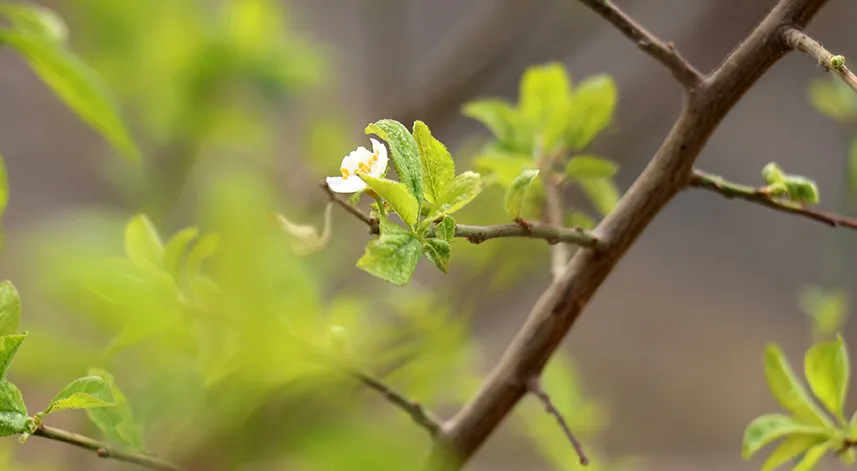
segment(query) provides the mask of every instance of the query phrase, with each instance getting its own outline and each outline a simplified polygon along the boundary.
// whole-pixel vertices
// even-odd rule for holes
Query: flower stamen
[[[350,175],[350,174],[349,170],[343,167],[339,169],[344,180],[347,180]]]

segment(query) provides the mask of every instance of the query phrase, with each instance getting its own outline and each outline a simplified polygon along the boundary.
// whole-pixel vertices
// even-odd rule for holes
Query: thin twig
[[[816,59],[825,71],[833,71],[853,90],[857,93],[857,78],[844,64],[844,57],[835,55],[826,50],[823,46],[801,31],[791,27],[783,29],[783,39],[789,47],[805,53]]]
[[[593,234],[578,227],[570,228],[534,222],[528,222],[524,224],[513,223],[483,226],[456,224],[454,237],[467,239],[471,243],[478,244],[491,239],[515,237],[542,239],[551,244],[563,243],[592,248],[598,248],[599,240]],[[322,187],[330,196],[331,200],[347,210],[351,214],[366,224],[371,234],[379,234],[380,228],[377,220],[363,213],[357,208],[335,195],[326,184],[322,183]],[[429,230],[428,235],[433,236],[433,230]]]
[[[670,70],[678,82],[688,89],[696,87],[703,79],[702,74],[695,69],[690,63],[679,54],[672,42],[665,43],[637,23],[609,0],[578,0],[591,9],[615,27],[624,35],[633,41],[640,49]]]
[[[539,399],[542,403],[546,412],[554,417],[574,448],[582,465],[587,465],[589,460],[584,451],[581,443],[577,440],[560,411],[556,408],[547,392],[542,388],[538,377],[532,377],[527,383],[528,391]]]
[[[380,394],[383,398],[409,415],[414,422],[428,431],[431,436],[436,436],[441,427],[441,422],[422,406],[419,402],[413,401],[384,383],[380,380],[369,375],[355,370],[342,369],[341,371],[364,384],[364,385]]]
[[[737,184],[726,181],[718,176],[709,174],[695,169],[689,181],[688,186],[708,190],[719,194],[728,199],[740,199],[758,204],[772,209],[810,219],[834,227],[842,227],[857,230],[857,220],[819,211],[808,209],[797,204],[772,198],[771,195],[755,187]]]
[[[541,156],[541,171],[540,176],[543,184],[545,195],[544,219],[547,224],[553,225],[558,227],[562,227],[563,211],[562,195],[558,184],[552,178],[551,168],[553,161],[552,156]],[[556,243],[551,248],[551,274],[553,279],[558,278],[566,266],[570,258],[571,253],[570,248],[564,243]]]
[[[162,471],[184,471],[181,467],[162,460],[156,457],[140,453],[136,453],[118,449],[107,443],[95,440],[85,436],[74,433],[61,430],[41,424],[32,435],[44,438],[65,443],[95,452],[100,458],[111,459],[136,464],[151,469]]]

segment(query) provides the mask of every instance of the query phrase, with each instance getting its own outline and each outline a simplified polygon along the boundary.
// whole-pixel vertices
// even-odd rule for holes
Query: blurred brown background
[[[823,282],[824,259],[834,231],[821,225],[704,192],[683,193],[659,216],[611,276],[565,342],[583,371],[588,393],[609,407],[612,424],[602,446],[610,455],[643,457],[645,469],[696,470],[758,469],[761,458],[742,464],[740,454],[742,428],[755,416],[778,409],[767,390],[760,363],[765,342],[780,342],[797,366],[810,339],[806,317],[799,311],[794,296],[800,285]],[[339,106],[348,112],[357,136],[367,121],[389,116],[407,123],[422,118],[453,151],[468,137],[487,131],[458,113],[462,102],[483,95],[516,98],[518,80],[525,66],[555,59],[568,65],[573,80],[595,73],[610,73],[618,83],[620,97],[615,125],[595,144],[598,152],[621,163],[618,181],[625,190],[644,167],[673,122],[681,101],[681,91],[667,72],[597,16],[572,0],[290,0],[293,26],[325,43],[337,74],[338,95],[311,96],[301,107]],[[71,114],[10,52],[1,51],[0,62],[0,140],[11,178],[13,195],[5,221],[8,248],[27,223],[77,202],[111,202],[115,192],[96,167],[103,143]],[[808,57],[792,53],[773,68],[732,111],[703,152],[698,167],[740,182],[757,183],[761,166],[774,159],[790,172],[808,175],[819,183],[823,209],[835,209],[842,182],[841,173],[850,135],[812,110],[805,95],[809,82],[823,73]],[[775,0],[617,0],[617,4],[664,40],[670,40],[703,72],[711,71],[774,4]],[[488,367],[505,346],[549,280],[546,263],[544,273],[535,273],[480,306],[476,325]],[[857,53],[857,2],[832,0],[814,22],[809,32],[835,53]],[[471,470],[534,470],[538,461],[530,447],[502,429],[484,446]],[[845,340],[857,340],[857,329],[851,322]],[[337,213],[342,223],[360,233],[360,228]],[[300,120],[301,114],[290,112],[290,119]],[[5,261],[2,272],[15,270]]]

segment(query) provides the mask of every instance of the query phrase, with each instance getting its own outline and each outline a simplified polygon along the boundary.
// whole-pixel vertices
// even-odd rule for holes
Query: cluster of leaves
[[[517,105],[498,99],[481,99],[467,103],[462,110],[464,114],[483,123],[494,135],[494,139],[486,144],[475,161],[476,168],[484,172],[487,181],[498,185],[506,191],[505,210],[511,218],[537,219],[541,214],[544,191],[541,181],[534,178],[538,176],[555,184],[574,184],[586,194],[597,211],[603,215],[613,209],[620,194],[612,179],[619,167],[605,158],[584,152],[601,132],[610,125],[617,101],[616,85],[608,75],[598,75],[589,77],[573,88],[567,71],[561,64],[551,63],[527,68],[522,77]],[[595,220],[585,212],[576,208],[567,215],[567,224],[588,229],[594,227]]]
[[[793,371],[780,348],[770,344],[766,349],[764,357],[764,369],[768,384],[773,395],[789,415],[779,413],[760,416],[749,424],[744,435],[742,455],[745,461],[766,445],[780,438],[784,439],[768,457],[762,467],[762,471],[771,471],[802,454],[802,457],[792,470],[808,471],[812,469],[826,453],[835,452],[844,464],[854,464],[857,453],[857,410],[848,420],[844,411],[844,404],[848,388],[850,369],[848,354],[845,343],[839,335],[835,341],[815,343],[805,354],[804,369],[811,391],[827,412],[823,411],[807,392]]]
[[[427,125],[420,121],[414,122],[413,133],[396,120],[384,119],[367,126],[365,133],[376,135],[386,142],[399,178],[398,182],[383,178],[377,178],[364,174],[358,174],[373,191],[377,201],[372,205],[374,217],[379,220],[380,236],[367,244],[365,254],[357,261],[357,267],[385,281],[401,286],[409,282],[422,254],[444,273],[448,272],[452,241],[455,235],[455,220],[451,215],[471,202],[482,191],[483,185],[479,173],[466,171],[456,176],[454,162],[447,148],[432,135]],[[393,211],[405,224],[405,228],[390,221],[388,216]],[[351,201],[356,203],[359,193]],[[430,232],[433,222],[436,228]]]
[[[816,185],[813,181],[802,176],[785,174],[777,164],[771,162],[764,167],[762,171],[763,178],[768,185],[762,190],[774,198],[783,198],[804,205],[815,205],[819,203],[819,193]]]
[[[11,281],[0,282],[0,436],[21,435],[23,440],[35,432],[49,414],[72,409],[85,409],[90,419],[109,441],[122,444],[134,450],[145,450],[141,432],[123,394],[116,386],[113,376],[107,372],[96,368],[90,369],[89,374],[71,382],[58,393],[44,409],[30,416],[21,392],[7,377],[7,373],[14,358],[26,338],[28,333],[17,333],[21,312],[21,301],[17,291]]]

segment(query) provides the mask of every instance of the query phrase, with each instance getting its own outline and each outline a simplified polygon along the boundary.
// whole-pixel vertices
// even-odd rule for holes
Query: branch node
[[[553,403],[550,397],[542,387],[538,376],[532,376],[526,382],[527,390],[541,401],[544,407],[546,412],[554,417],[574,448],[578,456],[581,465],[588,465],[589,461],[579,441],[575,437],[563,416]]]

